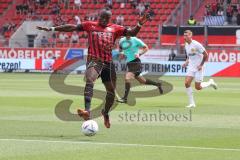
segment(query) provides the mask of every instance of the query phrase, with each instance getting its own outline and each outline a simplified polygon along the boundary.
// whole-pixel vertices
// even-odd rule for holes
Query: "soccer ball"
[[[91,136],[95,135],[98,131],[98,124],[93,120],[88,120],[86,121],[82,124],[82,125],[81,129],[83,134],[87,136]]]

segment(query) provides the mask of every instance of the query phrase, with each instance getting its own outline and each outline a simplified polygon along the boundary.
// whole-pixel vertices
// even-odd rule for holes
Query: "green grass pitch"
[[[194,91],[197,107],[191,113],[191,121],[157,121],[129,120],[123,119],[126,114],[131,115],[135,115],[139,112],[146,115],[157,113],[160,111],[167,114],[190,114],[189,110],[184,107],[187,103],[187,98],[184,87],[184,78],[180,77],[162,77],[162,79],[172,84],[174,88],[172,92],[163,96],[154,97],[138,98],[135,106],[130,106],[123,104],[119,104],[116,109],[111,112],[111,129],[104,129],[102,117],[95,119],[99,123],[100,130],[94,137],[85,137],[80,131],[82,122],[76,121],[61,121],[55,116],[54,109],[56,104],[64,99],[72,99],[74,102],[70,110],[74,113],[79,106],[83,107],[83,97],[58,93],[52,90],[49,86],[49,74],[12,74],[0,73],[0,160],[41,160],[45,159],[56,160],[104,160],[108,159],[121,160],[201,160],[235,160],[240,159],[240,78],[214,78],[220,88],[216,91],[211,88],[198,92]],[[65,82],[72,85],[84,86],[83,78],[79,75],[70,75]],[[94,88],[104,90],[103,86],[99,80],[98,80]],[[131,90],[145,90],[153,88],[149,86],[147,87],[136,87]],[[98,99],[93,99],[92,105],[95,106],[102,102]]]

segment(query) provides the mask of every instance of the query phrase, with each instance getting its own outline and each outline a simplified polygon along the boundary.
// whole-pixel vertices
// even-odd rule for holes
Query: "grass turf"
[[[216,91],[210,88],[198,92],[194,91],[197,107],[191,113],[191,121],[163,121],[150,119],[150,114],[158,115],[159,112],[169,115],[186,115],[190,116],[189,110],[184,107],[187,103],[187,99],[183,85],[184,79],[179,77],[162,77],[162,79],[172,84],[174,87],[173,91],[163,96],[142,98],[137,98],[137,102],[135,106],[130,106],[123,104],[119,104],[115,110],[111,112],[111,117],[112,125],[111,129],[105,129],[101,117],[96,119],[99,125],[100,130],[96,136],[90,137],[83,136],[80,131],[81,122],[77,121],[61,121],[55,116],[54,109],[56,104],[63,99],[73,99],[71,110],[73,113],[79,106],[83,107],[83,97],[58,93],[52,90],[49,86],[49,75],[45,74],[6,74],[2,72],[0,82],[0,159],[12,160],[49,159],[53,160],[78,159],[90,159],[94,160],[103,159],[114,159],[118,160],[126,159],[131,160],[140,159],[173,159],[184,160],[188,159],[201,160],[235,160],[240,158],[240,109],[239,107],[240,101],[239,97],[240,93],[240,79],[234,78],[215,78],[220,88]],[[72,85],[84,86],[83,77],[78,75],[70,75],[65,82]],[[131,90],[143,90],[141,91],[154,88],[150,86],[146,87],[136,87]],[[103,86],[98,79],[95,89],[104,90]],[[103,101],[99,99],[93,99],[93,106],[96,106]],[[141,114],[140,119],[136,117],[139,112]],[[119,83],[118,86],[123,87],[124,83]]]

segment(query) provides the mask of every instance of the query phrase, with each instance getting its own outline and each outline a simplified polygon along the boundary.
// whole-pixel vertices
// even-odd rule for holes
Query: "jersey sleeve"
[[[201,54],[205,51],[206,51],[202,44],[201,45],[198,41],[196,44],[196,47],[199,53]]]
[[[124,35],[127,29],[123,26],[117,25],[113,26],[115,27],[115,32],[116,38],[118,38]]]
[[[83,22],[81,24],[77,25],[77,31],[89,31],[92,24],[91,22],[87,21]]]
[[[143,41],[137,38],[135,38],[135,40],[137,44],[138,47],[142,47],[147,46]]]

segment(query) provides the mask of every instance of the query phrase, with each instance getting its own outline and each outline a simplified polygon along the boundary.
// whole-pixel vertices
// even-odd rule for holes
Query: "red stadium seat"
[[[170,15],[172,11],[171,9],[167,9],[166,11],[165,9],[165,14],[168,15]]]
[[[175,8],[175,4],[173,3],[168,5],[170,6],[169,7],[170,9],[174,9]]]
[[[162,15],[164,16],[161,16],[161,20],[163,21],[167,20],[167,16],[166,15]]]
[[[89,0],[82,0],[82,4],[81,9],[75,9],[74,0],[69,0],[69,5],[68,9],[65,8],[64,3],[59,3],[59,0],[51,0],[46,7],[40,8],[41,7],[36,8],[36,14],[35,18],[40,15],[42,16],[43,20],[53,19],[57,16],[51,13],[51,9],[55,4],[59,4],[61,9],[60,13],[63,17],[67,17],[67,23],[74,23],[73,15],[79,15],[82,19],[86,15],[90,13],[94,13],[98,10],[102,8],[106,5],[106,0],[98,0],[98,3],[96,4]],[[153,8],[156,15],[152,21],[147,23],[142,29],[139,35],[143,40],[147,39],[151,44],[155,44],[158,31],[159,24],[163,23],[171,13],[179,2],[179,0],[151,0],[150,6]],[[117,15],[122,14],[124,17],[124,25],[132,27],[136,25],[139,17],[138,15],[134,15],[133,12],[136,11],[132,8],[130,3],[126,3],[124,8],[120,8],[120,4],[113,0],[113,5],[112,14],[113,12],[112,20],[115,20]],[[12,0],[0,0],[0,15],[2,16],[2,13],[8,10],[9,4],[13,2]],[[12,15],[11,20],[18,25],[27,17],[24,15]],[[80,38],[80,44],[74,44],[74,47],[86,47],[87,39],[84,38]],[[58,42],[57,47],[69,47],[69,44],[59,44]],[[11,35],[11,33],[7,33],[7,37]],[[82,37],[84,34],[78,34]],[[34,19],[34,15],[30,18]],[[2,17],[0,18],[6,19]]]
[[[120,7],[119,3],[114,3],[113,5],[113,9],[119,9]]]
[[[161,3],[167,3],[167,0],[160,0]]]
[[[51,0],[52,3],[58,3],[58,0]]]
[[[4,9],[0,8],[0,13],[1,15],[4,11]]]
[[[165,10],[164,9],[160,9],[159,14],[161,15],[165,14]]]

